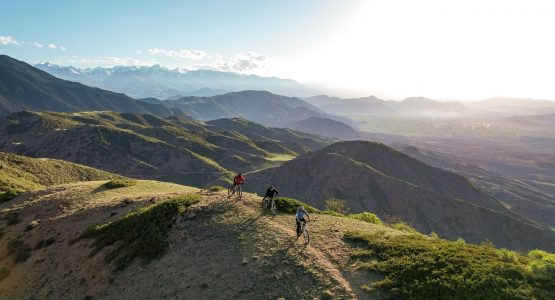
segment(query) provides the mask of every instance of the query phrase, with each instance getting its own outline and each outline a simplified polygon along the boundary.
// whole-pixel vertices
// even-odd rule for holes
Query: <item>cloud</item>
[[[244,52],[246,53],[236,54],[227,64],[228,68],[233,71],[242,72],[260,68],[264,66],[267,62],[268,58],[266,55],[262,55],[252,52]]]
[[[32,45],[38,48],[42,48],[44,46],[42,44],[38,42],[34,42]]]
[[[50,43],[49,45],[48,43],[48,48],[53,49],[57,49],[57,46],[54,44]]]
[[[19,45],[19,43],[16,39],[11,36],[0,36],[0,45]]]
[[[64,46],[60,46],[59,49],[63,51],[66,51],[66,48]]]
[[[263,67],[267,64],[268,60],[268,56],[255,53],[256,52],[246,52],[242,53],[236,54],[230,59],[226,60],[219,54],[217,53],[211,58],[215,61],[211,64],[205,65],[198,65],[197,67],[201,68],[216,69],[214,70],[237,72],[246,72],[254,70]]]
[[[157,48],[152,48],[154,49],[148,49],[147,52],[151,55],[159,55],[168,57],[176,59],[181,59],[198,60],[202,59],[206,57],[206,52],[199,50],[169,50]]]

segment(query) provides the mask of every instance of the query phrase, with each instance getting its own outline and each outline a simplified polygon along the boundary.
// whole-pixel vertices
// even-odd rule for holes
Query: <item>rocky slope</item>
[[[276,185],[281,192],[296,198],[303,199],[319,208],[324,208],[324,200],[332,197],[344,199],[352,212],[369,211],[375,212],[381,217],[399,217],[424,232],[434,231],[443,237],[454,239],[461,237],[468,241],[478,243],[488,239],[498,246],[524,250],[537,247],[552,250],[555,244],[555,232],[537,225],[512,213],[497,201],[474,187],[469,181],[459,175],[426,165],[404,154],[384,145],[368,142],[355,141],[336,143],[326,148],[301,156],[278,167],[263,170],[249,174],[249,188],[260,193],[270,184]]]

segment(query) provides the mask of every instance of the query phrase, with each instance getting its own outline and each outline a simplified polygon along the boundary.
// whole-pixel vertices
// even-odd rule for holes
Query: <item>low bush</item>
[[[107,246],[114,245],[106,254],[105,258],[106,262],[110,262],[115,261],[115,267],[117,271],[123,269],[127,266],[136,258],[140,258],[144,264],[162,256],[167,249],[168,245],[167,237],[170,229],[174,222],[177,215],[182,212],[188,207],[200,201],[200,195],[182,195],[166,200],[148,205],[137,209],[130,212],[121,218],[109,223],[96,225],[86,230],[78,239],[89,238],[95,239],[92,245],[93,249],[89,256],[93,256]]]
[[[24,192],[24,191],[17,189],[6,189],[8,190],[0,191],[0,203],[5,202],[11,200],[19,195]]]
[[[382,224],[382,222],[380,218],[374,214],[369,212],[361,212],[363,213],[353,214],[349,215],[349,217],[358,220],[363,221],[369,223],[378,225]]]
[[[114,179],[103,184],[104,187],[108,189],[112,189],[126,187],[132,186],[136,184],[136,180],[126,179]]]
[[[318,209],[315,208],[295,199],[286,197],[278,197],[274,199],[278,212],[294,214],[299,206],[304,206],[307,212],[312,213],[318,212]]]
[[[215,186],[211,186],[209,189],[210,192],[218,192],[222,191],[227,190],[226,188],[222,186],[217,185]]]
[[[330,210],[323,210],[325,211],[321,211],[320,213],[328,215],[330,215],[338,217],[348,217],[348,215],[334,211]]]
[[[360,267],[384,274],[384,278],[372,284],[370,289],[386,293],[393,298],[408,299],[555,299],[554,255],[543,251],[535,250],[526,255],[512,251],[481,245],[474,245],[428,237],[420,234],[408,234],[389,236],[383,234],[370,234],[359,232],[349,232],[344,237],[359,248],[351,255],[359,259],[369,259]]]
[[[345,201],[340,199],[332,198],[330,198],[324,201],[326,210],[331,211],[332,211],[343,214],[346,212]]]
[[[406,223],[401,221],[402,222],[393,223],[388,225],[389,227],[400,231],[412,233],[416,233],[417,231],[415,228],[410,225]]]

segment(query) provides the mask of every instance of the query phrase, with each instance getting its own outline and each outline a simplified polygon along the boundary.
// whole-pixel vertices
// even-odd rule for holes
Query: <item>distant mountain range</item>
[[[378,98],[374,96],[348,99],[344,99],[322,95],[303,99],[329,113],[348,116],[352,115],[389,116],[401,115],[422,116],[460,116],[469,112],[468,108],[460,102],[442,102],[422,97],[416,97],[408,98],[402,101],[384,100]]]
[[[48,63],[34,65],[40,69],[62,79],[79,82],[88,85],[123,93],[136,98],[146,98],[150,97],[165,99],[177,96],[212,96],[229,92],[247,90],[266,90],[274,93],[291,96],[310,96],[318,94],[317,91],[293,80],[273,77],[266,77],[211,70],[199,70],[183,71],[176,69],[171,70],[157,65],[148,67],[122,66],[110,68],[95,68],[81,69],[71,66],[61,66]]]
[[[392,117],[396,116],[433,117],[464,117],[475,116],[486,117],[490,116],[499,117],[522,115],[547,114],[555,113],[555,101],[527,99],[521,98],[491,98],[480,101],[468,102],[459,102],[455,101],[447,102],[439,101],[423,97],[413,97],[407,98],[401,101],[385,100],[373,96],[348,99],[344,99],[323,95],[304,98],[304,100],[329,113],[347,116],[381,116]]]
[[[323,149],[306,154],[276,167],[249,174],[249,188],[259,193],[270,184],[276,185],[285,195],[304,200],[310,204],[324,209],[324,200],[332,197],[345,200],[351,212],[373,211],[383,218],[394,216],[405,220],[420,230],[426,232],[436,231],[440,236],[453,239],[461,237],[473,243],[478,243],[488,239],[498,246],[524,250],[534,248],[555,249],[555,232],[535,224],[509,211],[501,203],[477,189],[462,176],[427,165],[385,145],[371,142],[354,141],[336,143]]]
[[[335,116],[327,113],[308,103],[296,97],[289,97],[275,94],[265,91],[245,90],[247,91],[235,92],[209,97],[185,97],[174,100],[169,100],[161,101],[154,99],[141,99],[150,103],[161,104],[171,109],[177,109],[196,119],[205,120],[211,120],[221,118],[244,118],[265,125],[281,127],[289,127],[292,123],[312,117],[332,119],[336,119],[341,122],[350,123],[354,122],[344,117]]]
[[[160,116],[183,115],[178,109],[172,110],[159,104],[155,104],[138,101],[126,95],[96,88],[92,88],[79,83],[63,80],[35,68],[28,64],[5,55],[0,55],[0,116],[14,112],[24,110],[57,111],[65,112],[80,111],[107,110],[135,113],[146,113]]]
[[[0,120],[0,150],[36,157],[45,157],[62,159],[83,164],[119,174],[141,178],[152,178],[201,186],[224,180],[231,175],[231,171],[247,171],[274,166],[282,161],[306,152],[322,148],[332,142],[320,137],[287,129],[269,128],[241,119],[218,120],[207,123],[173,116],[165,119],[143,114],[104,112],[52,113],[50,112],[17,112]]]

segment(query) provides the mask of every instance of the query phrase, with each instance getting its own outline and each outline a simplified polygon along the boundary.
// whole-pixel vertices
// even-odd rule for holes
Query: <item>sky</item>
[[[373,94],[382,98],[393,99],[415,96],[455,100],[477,100],[494,96],[523,97],[555,100],[555,1],[468,0],[464,1],[398,0],[370,1],[346,0],[184,1],[107,1],[103,0],[89,1],[20,1],[0,0],[0,52],[30,63],[49,62],[80,67],[159,64],[167,68],[194,69],[204,68],[293,79],[305,83],[326,87],[338,95],[361,96]]]

